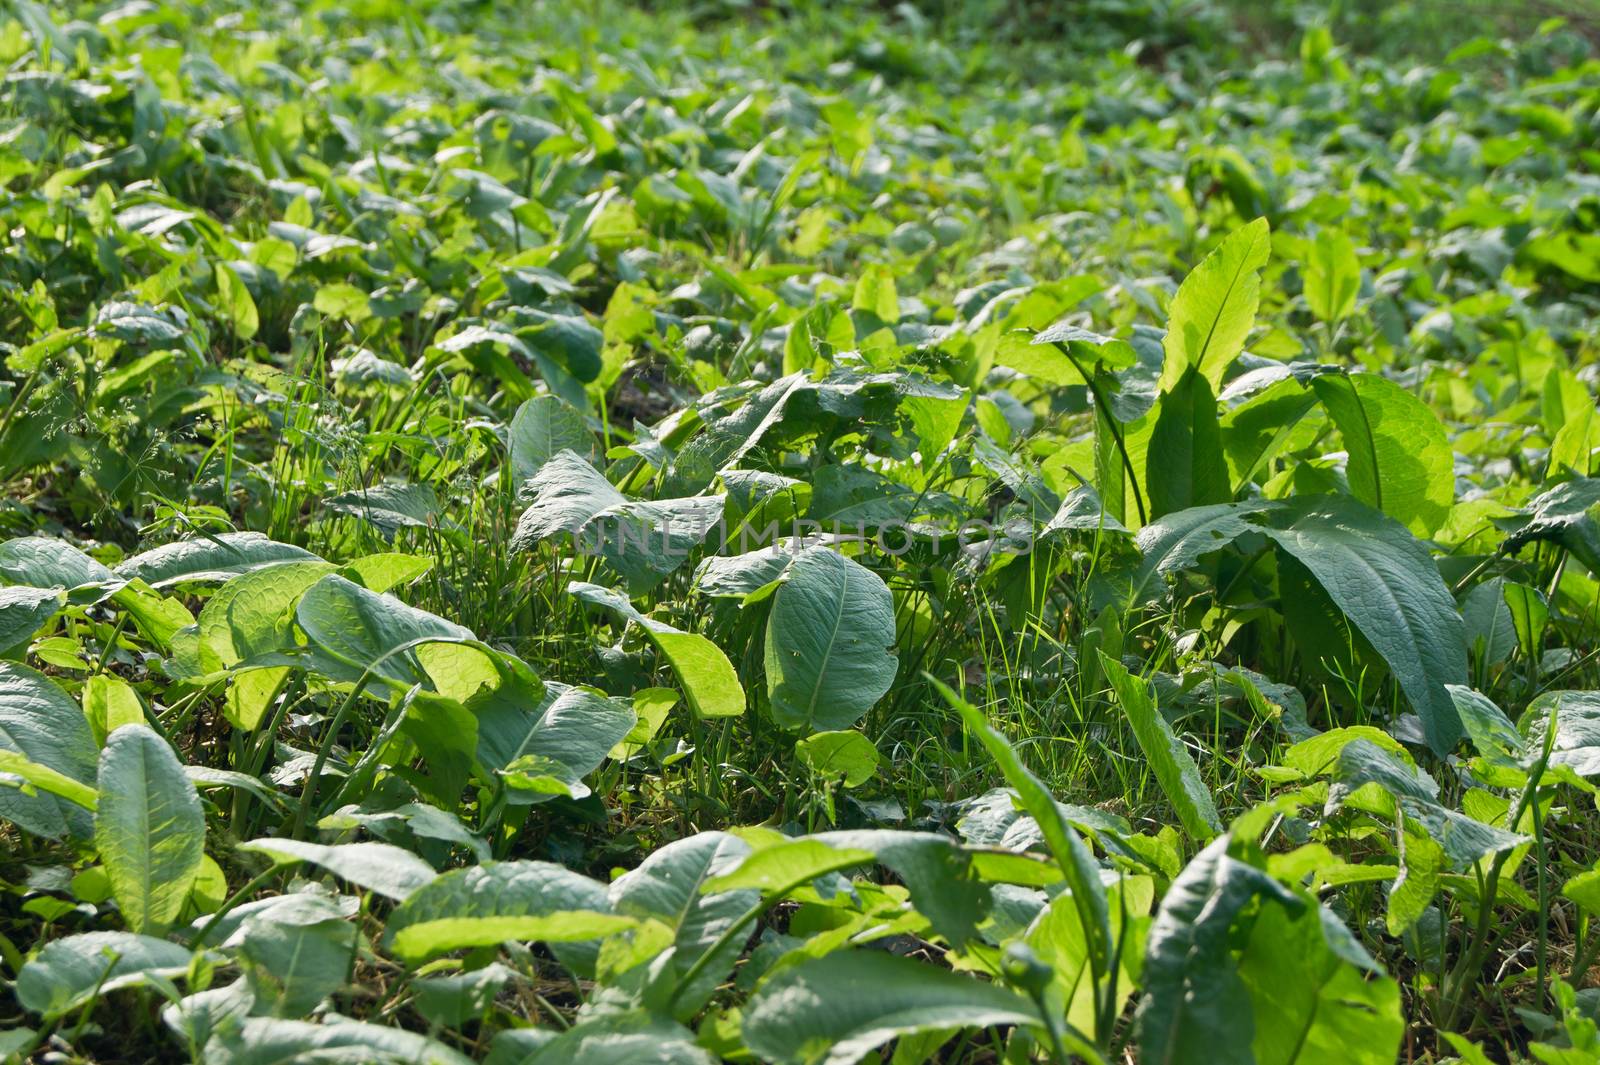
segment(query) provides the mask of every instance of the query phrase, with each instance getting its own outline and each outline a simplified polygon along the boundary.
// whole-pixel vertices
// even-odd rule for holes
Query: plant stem
[[[336,711],[319,746],[317,756],[305,784],[290,836],[295,839],[301,838],[317,788],[321,772],[325,765],[333,743],[344,721],[355,702],[368,684],[372,674],[370,669],[364,673]]]
[[[221,919],[277,874],[279,867],[276,863],[247,882],[224,902],[196,933],[191,942],[194,947],[198,949],[203,945],[206,938]]]

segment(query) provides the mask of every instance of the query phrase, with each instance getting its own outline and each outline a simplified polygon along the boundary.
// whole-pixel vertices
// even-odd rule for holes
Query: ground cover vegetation
[[[1126,0],[1067,5],[652,5],[289,0],[10,4],[0,30],[0,1059],[50,1061],[696,1063],[1596,1061],[1600,935],[1600,409],[1600,62],[1585,18],[1452,20],[1430,5],[1250,8]]]

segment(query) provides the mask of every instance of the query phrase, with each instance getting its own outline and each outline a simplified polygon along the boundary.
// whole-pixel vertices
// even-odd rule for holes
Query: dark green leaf
[[[151,975],[178,977],[187,971],[192,957],[188,948],[157,938],[125,932],[103,931],[73,935],[47,943],[19,972],[16,985],[17,998],[26,1009],[52,1019],[64,1015],[97,995],[142,983]]]
[[[1219,836],[1187,865],[1164,896],[1148,935],[1143,973],[1143,994],[1135,1016],[1141,1060],[1169,1065],[1208,1065],[1219,1060],[1251,1061],[1256,1024],[1249,993],[1230,950],[1230,935],[1236,918],[1257,898],[1300,912],[1305,904],[1265,873],[1228,855],[1229,836]]]
[[[891,686],[899,664],[890,650],[895,642],[894,604],[890,592],[877,575],[828,548],[807,548],[787,571],[774,600],[766,629],[765,660],[773,718],[781,727],[826,730],[848,728],[863,716]]]
[[[1228,502],[1232,494],[1218,423],[1216,399],[1206,379],[1197,369],[1190,368],[1171,389],[1162,393],[1157,408],[1157,416],[1148,447],[1146,481],[1151,518],[1193,507]]]
[[[1013,992],[938,968],[875,951],[845,951],[800,962],[776,972],[761,987],[745,1009],[742,1030],[747,1045],[764,1060],[780,1065],[854,1065],[888,1040],[934,1029],[1000,1026],[1039,1027],[1043,1023],[1031,1003]]]
[[[97,748],[87,721],[78,705],[47,677],[23,666],[0,661],[0,746],[92,789],[96,780]],[[88,811],[52,794],[25,795],[13,788],[0,786],[0,819],[9,820],[32,834],[54,839],[70,833],[86,839],[94,829]]]

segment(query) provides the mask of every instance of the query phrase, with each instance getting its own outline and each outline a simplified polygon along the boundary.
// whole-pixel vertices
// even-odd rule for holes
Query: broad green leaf
[[[1304,275],[1304,295],[1313,314],[1323,322],[1336,323],[1353,313],[1360,287],[1360,265],[1353,242],[1343,231],[1325,226],[1317,234],[1310,246],[1310,252]]]
[[[313,305],[320,313],[336,318],[342,318],[356,324],[372,316],[368,292],[346,282],[334,282],[318,288],[313,298]]]
[[[1578,873],[1570,877],[1562,887],[1561,894],[1575,903],[1586,913],[1592,917],[1600,916],[1600,867],[1595,867]]]
[[[896,638],[893,597],[877,575],[828,548],[807,548],[787,571],[774,598],[766,629],[765,660],[773,720],[782,728],[824,730],[849,728],[869,710],[892,685],[899,663],[890,651]]]
[[[1460,605],[1469,651],[1474,660],[1489,664],[1497,664],[1506,661],[1518,645],[1516,626],[1507,598],[1507,591],[1503,578],[1493,578],[1472,588],[1460,601]]]
[[[302,594],[295,608],[295,619],[311,641],[317,667],[336,679],[355,681],[366,672],[403,690],[418,683],[434,688],[434,680],[418,661],[414,649],[429,642],[476,642],[471,631],[428,612],[413,608],[390,596],[372,592],[336,574],[326,574]]]
[[[415,711],[406,715],[406,726],[430,756],[436,752],[427,748],[443,744],[449,751],[470,754],[488,771],[499,769],[522,753],[555,696],[524,661],[478,642],[422,639],[407,652],[425,679],[413,698],[408,688],[406,698],[415,700]],[[615,730],[615,722],[599,722],[601,732]],[[594,765],[581,766],[579,776]],[[616,717],[615,710],[605,716]]]
[[[243,573],[286,561],[313,561],[317,556],[301,548],[272,541],[258,532],[223,533],[223,534],[173,542],[130,557],[115,568],[114,575],[121,580],[143,580],[152,587],[159,589],[183,582],[220,582]]]
[[[1199,371],[1191,367],[1170,389],[1161,394],[1145,460],[1149,516],[1155,518],[1192,507],[1227,502],[1232,495],[1226,460],[1223,451],[1214,392]]]
[[[581,314],[555,314],[525,307],[518,309],[519,317],[532,323],[519,328],[519,335],[525,339],[548,383],[552,377],[549,368],[553,366],[581,382],[594,381],[602,368],[603,333]]]
[[[710,638],[700,634],[681,632],[647,619],[642,623],[649,637],[672,667],[682,685],[693,713],[701,719],[739,716],[745,712],[746,696],[735,670],[725,654]]]
[[[671,964],[679,979],[761,896],[752,889],[713,889],[708,886],[737,867],[751,851],[749,845],[737,837],[721,832],[706,832],[676,841],[651,853],[638,867],[610,884],[608,909],[635,919],[660,921],[671,931],[673,948]],[[735,937],[710,959],[692,985],[679,992],[676,1007],[679,1016],[694,1016],[727,975],[742,952],[743,944]]]
[[[256,730],[268,717],[272,704],[291,672],[289,667],[270,667],[242,671],[234,676],[226,691],[223,712],[228,722],[236,728],[248,732]]]
[[[46,537],[22,537],[0,543],[0,579],[8,583],[48,589],[57,588],[70,590],[88,585],[111,584],[115,579],[111,570],[74,547],[59,540]]]
[[[641,1012],[632,1014],[607,1014],[588,1019],[524,1052],[497,1059],[503,1038],[508,1049],[512,1045],[507,1036],[525,1034],[526,1029],[513,1033],[507,1030],[497,1040],[485,1065],[567,1065],[571,1063],[596,1065],[713,1065],[716,1059],[695,1043],[694,1033],[681,1025]]]
[[[795,746],[796,755],[811,772],[824,779],[837,780],[847,788],[854,788],[871,779],[878,769],[879,753],[867,737],[856,731],[817,732],[797,742]]]
[[[402,1028],[338,1018],[324,1024],[287,1018],[249,1017],[236,1027],[224,1028],[215,1039],[215,1048],[208,1047],[208,1061],[214,1056],[223,1065],[286,1065],[291,1062],[339,1063],[404,1062],[413,1065],[471,1065],[472,1059],[431,1038]]]
[[[359,936],[358,928],[330,905],[328,914],[319,920],[313,913],[286,913],[281,906],[250,915],[228,938],[223,947],[234,952],[254,1000],[253,1013],[282,1017],[307,1016],[345,981],[345,974],[350,971]]]
[[[1033,336],[1027,345],[1002,344],[997,361],[1032,376],[1059,385],[1088,384],[1083,372],[1092,374],[1097,364],[1109,370],[1126,369],[1135,365],[1139,357],[1128,342],[1063,322],[1052,325]]]
[[[794,372],[767,385],[730,414],[706,418],[704,430],[690,440],[672,460],[667,486],[674,491],[699,491],[708,486],[718,473],[736,467],[744,457],[784,420],[791,403],[799,397],[815,395],[818,386],[810,381],[806,373]],[[848,316],[840,314],[834,321],[848,327]]]
[[[169,744],[144,725],[127,725],[112,733],[100,755],[98,779],[99,801],[94,820],[94,839],[121,913],[132,931],[160,934],[178,919],[201,867],[205,840],[205,818],[197,793]]]
[[[285,562],[266,566],[232,578],[205,603],[198,617],[202,664],[210,668],[230,668],[257,656],[290,649],[295,646],[294,625],[295,608],[304,592],[335,568],[330,563],[316,560]]]
[[[1293,498],[1284,509],[1263,514],[1260,530],[1307,568],[1331,599],[1388,664],[1403,692],[1421,719],[1427,742],[1437,754],[1450,750],[1461,737],[1461,727],[1447,686],[1466,681],[1465,627],[1426,547],[1395,522],[1344,497],[1312,497]]]
[[[1391,519],[1343,496],[1301,496],[1277,503],[1262,501],[1198,508],[1168,516],[1141,531],[1136,542],[1146,556],[1132,584],[1136,595],[1145,593],[1155,576],[1192,565],[1203,554],[1224,547],[1248,532],[1261,532],[1303,565],[1340,610],[1382,656],[1421,719],[1429,743],[1437,753],[1449,750],[1461,736],[1460,724],[1446,685],[1464,683],[1467,668],[1464,625],[1426,547]]]
[[[1521,718],[1520,728],[1527,736],[1527,751],[1542,753],[1548,740],[1551,751],[1549,765],[1567,767],[1581,777],[1600,776],[1600,692],[1560,690],[1541,693],[1529,706]],[[1548,736],[1553,719],[1554,737]]]
[[[1404,814],[1408,831],[1421,832],[1443,849],[1455,868],[1469,868],[1481,858],[1530,842],[1527,837],[1484,823],[1440,803],[1438,784],[1421,769],[1408,765],[1367,739],[1358,739],[1341,748],[1334,782],[1328,793],[1327,809],[1334,810],[1352,793],[1365,785],[1376,784],[1389,794]]]
[[[899,321],[900,313],[899,303],[893,271],[884,264],[870,264],[863,270],[854,290],[852,302],[853,309],[871,314],[886,325],[893,325]]]
[[[66,595],[59,589],[45,589],[23,586],[0,586],[0,654],[18,648],[32,638],[35,633],[49,621],[66,602]]]
[[[1164,516],[1139,530],[1135,542],[1144,560],[1132,580],[1132,594],[1136,601],[1157,593],[1156,578],[1169,576],[1193,566],[1202,556],[1226,547],[1254,528],[1253,515],[1277,505],[1268,501],[1247,501],[1235,504],[1219,504],[1192,508]]]
[[[344,831],[363,826],[376,835],[410,844],[414,850],[426,844],[415,844],[412,840],[431,840],[461,846],[481,862],[491,858],[490,850],[483,840],[468,829],[457,816],[425,803],[408,803],[380,813],[363,813],[347,808],[323,817],[317,827],[329,831]]]
[[[1078,1031],[1091,1031],[1095,1025],[1094,986],[1088,939],[1081,924],[1079,912],[1068,893],[1057,894],[1027,927],[1025,942],[1053,971],[1045,1008],[1057,1011]],[[1123,937],[1125,945],[1120,959],[1116,999],[1117,1015],[1139,984],[1137,978],[1141,960],[1138,950],[1150,922],[1150,913],[1156,891],[1152,878],[1145,876],[1123,876],[1114,884],[1107,885],[1108,907],[1113,937]]]
[[[898,483],[872,471],[855,466],[829,465],[817,470],[813,482],[813,495],[806,517],[819,521],[824,529],[843,531],[875,528],[881,525],[903,522],[911,518],[918,495],[910,486]]]
[[[706,895],[747,889],[773,893],[794,889],[829,873],[872,863],[877,855],[873,850],[835,845],[816,837],[801,837],[772,843],[750,853],[731,870],[706,882],[701,889]]]
[[[185,766],[185,773],[200,792],[226,787],[244,791],[267,804],[281,809],[287,805],[285,796],[261,778],[236,771],[191,764]]]
[[[1056,511],[1040,532],[1040,539],[1048,538],[1051,534],[1066,530],[1117,533],[1127,534],[1128,530],[1106,508],[1103,502],[1091,486],[1085,484],[1067,493]]]
[[[1163,345],[1166,357],[1161,376],[1161,392],[1170,390],[1192,366],[1209,384],[1214,392],[1220,385],[1225,372],[1241,351],[1254,322],[1260,296],[1260,270],[1266,265],[1270,251],[1270,236],[1267,220],[1261,217],[1231,232],[1183,281],[1169,309],[1167,333]]]
[[[682,566],[724,516],[725,497],[714,495],[650,501],[627,501],[610,507],[589,519],[578,532],[577,541],[584,553],[601,558],[635,590],[645,591]]]
[[[1512,722],[1494,702],[1481,693],[1465,686],[1451,685],[1449,690],[1466,734],[1479,754],[1492,765],[1525,768],[1531,765],[1523,737]]]
[[[701,718],[727,718],[744,714],[744,690],[730,660],[708,636],[678,630],[665,622],[641,615],[621,592],[575,580],[565,590],[587,602],[601,606],[638,625],[670,664],[695,715]]]
[[[1011,454],[993,442],[980,437],[973,441],[973,455],[986,467],[998,476],[1000,482],[1018,498],[1029,509],[1034,520],[1046,520],[1055,514],[1060,506],[1060,499],[1026,458]]]
[[[343,566],[340,572],[371,591],[382,593],[402,584],[408,584],[429,572],[433,567],[434,561],[430,558],[398,552],[382,552],[355,559]]]
[[[708,556],[696,566],[694,582],[696,589],[704,595],[720,598],[743,598],[771,585],[785,573],[794,560],[795,553],[791,544],[781,541],[762,548],[733,555]]]
[[[1192,758],[1158,711],[1144,680],[1131,675],[1121,663],[1100,652],[1101,665],[1127,716],[1135,737],[1157,781],[1190,837],[1200,842],[1208,841],[1223,829],[1211,796]]]
[[[532,757],[567,788],[568,794],[579,798],[588,792],[579,782],[605,760],[613,746],[625,738],[637,720],[629,702],[607,697],[592,689],[547,683],[543,700],[521,706],[467,702],[479,717],[479,759],[490,769],[505,769],[522,758]],[[513,796],[511,802],[528,801]]]
[[[123,725],[141,724],[146,720],[142,700],[130,684],[113,674],[98,674],[85,679],[81,697],[85,716],[89,723],[97,744],[103,746],[108,736]]]
[[[62,775],[92,792],[96,778],[97,745],[82,710],[61,688],[41,674],[15,663],[0,662],[0,748]],[[0,787],[0,817],[34,835],[56,840],[70,833],[85,839],[94,831],[91,817],[80,805],[51,793],[26,795],[12,787]]]
[[[511,969],[496,962],[479,969],[463,973],[414,979],[410,986],[416,997],[413,1004],[419,1013],[432,1024],[456,1028],[485,1015],[501,991],[515,975]]]
[[[924,469],[932,469],[956,436],[969,405],[969,396],[963,395],[953,399],[934,396],[908,396],[900,402],[900,411],[909,421],[916,439],[921,463]],[[799,494],[810,489],[803,483],[794,490]]]
[[[68,936],[48,943],[21,969],[16,982],[17,1000],[27,1009],[50,1019],[66,1014],[100,994],[146,982],[152,976],[171,978],[187,973],[191,960],[191,950],[178,944],[145,935],[113,931],[99,931]]]
[[[804,512],[812,495],[812,486],[806,481],[760,471],[724,469],[717,475],[726,488],[730,511],[739,515],[751,526],[750,539],[762,531],[757,528],[761,520],[780,521]],[[718,557],[712,555],[706,562]]]
[[[96,790],[49,767],[33,761],[12,750],[0,748],[0,788],[15,787],[19,781],[23,785],[68,801],[92,812],[98,803]]]
[[[1336,1060],[1354,1065],[1391,1065],[1396,1060],[1405,1028],[1398,985],[1372,961],[1337,916],[1321,905],[1310,905],[1298,916],[1292,916],[1284,907],[1264,906],[1254,923],[1239,966],[1239,976],[1249,990],[1256,1024],[1252,1048],[1256,1065],[1308,1065]]]
[[[226,312],[237,336],[246,340],[253,338],[259,330],[259,315],[257,307],[248,289],[235,270],[227,264],[217,263],[214,268],[219,301]]]
[[[124,610],[134,622],[138,630],[163,651],[171,649],[180,632],[193,629],[195,619],[180,599],[157,592],[142,579],[134,578],[116,590],[110,597],[114,604]]]
[[[1505,581],[1502,586],[1505,603],[1510,612],[1517,642],[1523,653],[1531,658],[1540,653],[1543,634],[1549,619],[1549,602],[1541,591],[1527,585],[1512,581]]]
[[[681,566],[723,515],[723,496],[697,496],[649,501],[630,501],[578,454],[565,449],[548,460],[524,486],[533,499],[520,518],[510,544],[512,550],[531,550],[537,543],[563,532],[571,534],[586,554],[601,557],[632,585],[648,586]]]
[[[352,896],[336,895],[310,887],[280,895],[270,895],[241,903],[217,917],[214,924],[209,917],[194,921],[195,932],[205,931],[203,939],[197,937],[193,946],[217,946],[231,942],[244,934],[247,926],[253,922],[310,926],[333,920],[346,920],[360,912],[360,900]]]
[[[1600,574],[1600,482],[1600,478],[1579,477],[1564,482],[1543,492],[1529,501],[1526,514],[1496,521],[1497,525],[1509,534],[1501,546],[1502,553],[1513,555],[1531,542],[1551,541],[1564,548],[1593,574]]]
[[[512,475],[519,486],[536,475],[552,458],[564,451],[569,451],[590,462],[597,458],[597,444],[582,415],[568,403],[556,396],[541,396],[527,400],[517,410],[509,426],[509,448]]]
[[[893,872],[897,880],[905,885],[918,912],[928,919],[935,933],[953,945],[961,945],[977,938],[977,926],[988,916],[992,901],[990,888],[976,869],[972,854],[947,836],[939,833],[877,829],[857,829],[827,832],[811,837],[837,848],[874,853],[877,862]]]
[[[1600,449],[1600,411],[1591,392],[1571,373],[1553,368],[1547,377],[1545,385],[1546,428],[1553,433],[1546,465],[1547,476],[1564,474],[1568,471],[1585,476],[1591,476],[1600,471],[1596,467]]]
[[[1344,439],[1348,455],[1346,471],[1351,491],[1361,501],[1392,516],[1422,538],[1434,534],[1447,518],[1454,499],[1454,457],[1448,437],[1436,414],[1420,399],[1382,376],[1371,374],[1325,374],[1314,378],[1312,385]]]
[[[881,952],[849,950],[809,959],[780,970],[762,984],[744,1010],[742,1031],[746,1044],[763,1060],[779,1065],[854,1065],[888,1040],[934,1029],[1001,1026],[1041,1027],[1043,1022],[1031,1002],[1016,993],[939,968]]]
[[[1306,703],[1304,695],[1295,687],[1271,681],[1261,675],[1242,667],[1235,667],[1221,672],[1220,679],[1238,689],[1259,720],[1275,722],[1289,739],[1297,741],[1315,735],[1317,731],[1306,720]]]
[[[509,940],[538,940],[555,943],[594,939],[631,926],[632,919],[612,913],[605,886],[553,863],[529,861],[493,862],[443,873],[412,893],[392,913],[385,927],[383,942],[397,956],[411,965],[462,948],[494,946]]]
[[[356,517],[368,522],[389,540],[401,529],[428,529],[458,531],[455,525],[443,517],[443,507],[435,491],[426,484],[386,482],[327,498],[324,505],[331,511]]]
[[[386,843],[364,842],[325,845],[290,839],[262,838],[239,844],[238,849],[268,855],[280,863],[306,862],[320,867],[340,878],[396,901],[403,901],[419,888],[435,879],[437,874],[433,867],[411,852]]]
[[[964,812],[957,826],[962,838],[972,845],[1020,850],[1048,846],[1038,822],[1018,805],[1018,793],[1010,787],[998,787],[964,804]],[[1065,820],[1076,829],[1091,834],[1131,835],[1133,830],[1127,819],[1104,810],[1058,802],[1056,806]]]
[[[7,365],[14,370],[29,374],[43,367],[47,361],[83,339],[89,333],[81,328],[55,330],[35,341],[21,346],[6,358]],[[103,158],[100,162],[110,162]]]
[[[826,341],[828,328],[834,314],[826,305],[816,306],[791,324],[785,337],[784,348],[783,373],[788,374],[809,372],[823,362],[817,343]]]
[[[1227,410],[1219,419],[1221,435],[1235,495],[1259,475],[1273,458],[1302,444],[1309,445],[1321,425],[1321,418],[1308,419],[1307,415],[1317,406],[1317,396],[1294,377],[1284,377]]]
[[[114,301],[104,305],[96,317],[93,327],[94,335],[114,338],[129,343],[149,345],[153,347],[174,344],[183,338],[184,331],[158,308],[131,302]]]
[[[1250,1061],[1257,1023],[1248,987],[1241,978],[1229,946],[1234,921],[1256,898],[1299,912],[1306,904],[1264,872],[1227,855],[1230,838],[1223,834],[1199,853],[1181,872],[1162,900],[1148,935],[1142,978],[1142,995],[1135,1017],[1140,1060],[1171,1065],[1207,1065],[1219,1061]]]
[[[406,366],[382,357],[368,349],[361,348],[346,357],[333,359],[329,364],[335,383],[344,388],[358,389],[369,386],[385,386],[396,389],[415,387],[416,375]]]
[[[586,602],[611,610],[626,620],[638,624],[672,667],[696,716],[702,719],[737,716],[745,711],[746,696],[733,665],[717,645],[703,634],[683,632],[657,619],[642,615],[622,593],[576,580],[568,584],[567,591]]]
[[[1404,836],[1404,845],[1400,870],[1390,887],[1385,915],[1385,929],[1391,936],[1400,937],[1413,928],[1424,916],[1437,894],[1441,874],[1449,869],[1448,858],[1443,848],[1424,833],[1408,831]]]
[[[1582,420],[1594,409],[1595,398],[1592,392],[1573,372],[1552,363],[1545,374],[1539,391],[1540,409],[1540,421],[1547,435],[1553,439],[1567,426]],[[1551,472],[1559,472],[1559,466],[1552,467]]]
[[[633,694],[632,705],[636,721],[626,735],[613,746],[607,756],[614,760],[625,760],[634,756],[656,737],[679,698],[678,693],[669,688],[642,688]]]
[[[1297,742],[1281,755],[1282,764],[1298,771],[1309,779],[1330,773],[1337,767],[1339,755],[1343,748],[1358,739],[1364,739],[1410,763],[1410,756],[1399,742],[1376,726],[1358,725],[1331,729]]]
[[[226,875],[219,864],[209,854],[202,857],[201,871],[191,889],[191,903],[196,911],[203,914],[216,913],[229,896]]]

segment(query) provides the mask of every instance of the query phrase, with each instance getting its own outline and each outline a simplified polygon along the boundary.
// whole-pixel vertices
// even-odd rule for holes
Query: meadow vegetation
[[[1600,74],[1593,10],[1507,6],[1477,20],[1431,5],[1177,2],[628,5],[333,0],[8,2],[0,12],[0,1061],[588,1065],[1115,1062],[1279,1065],[1600,1060],[1600,821]]]

